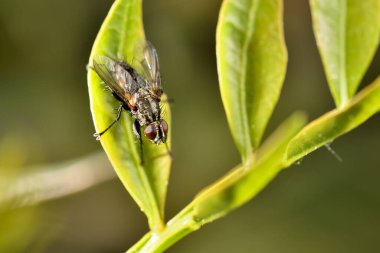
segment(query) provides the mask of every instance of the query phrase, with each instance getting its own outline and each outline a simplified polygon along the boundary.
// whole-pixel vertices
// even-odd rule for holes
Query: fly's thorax
[[[132,111],[133,116],[138,120],[141,126],[144,126],[156,121],[160,121],[161,117],[161,113],[159,101],[151,96],[149,92],[144,89],[140,88],[136,94],[135,95],[135,100],[136,102],[135,107],[135,111]]]

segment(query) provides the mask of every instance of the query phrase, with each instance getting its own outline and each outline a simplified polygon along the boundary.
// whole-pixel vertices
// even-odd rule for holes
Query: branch
[[[50,165],[39,167],[22,168],[22,174],[19,173],[10,177],[9,175],[2,175],[0,178],[0,186],[1,192],[0,205],[5,205],[9,208],[15,208],[33,205],[43,202],[63,197],[83,191],[101,183],[111,180],[116,176],[104,153],[102,152],[89,155],[79,159],[68,161],[54,165]]]

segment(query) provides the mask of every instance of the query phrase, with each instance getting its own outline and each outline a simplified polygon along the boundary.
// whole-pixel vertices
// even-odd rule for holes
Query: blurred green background
[[[94,129],[89,109],[85,69],[92,44],[99,28],[112,3],[111,0],[52,1],[44,0],[24,1],[0,0],[0,183],[2,191],[22,176],[37,170],[39,166],[60,163],[101,151],[100,145],[92,136]],[[168,252],[263,252],[268,253],[313,252],[380,252],[379,236],[380,232],[380,160],[379,156],[380,142],[380,116],[376,116],[360,127],[334,142],[331,147],[343,158],[341,163],[329,152],[323,148],[305,158],[298,164],[283,172],[255,199],[240,209],[190,235],[171,248]],[[171,217],[189,202],[198,191],[224,174],[240,161],[227,126],[218,88],[215,53],[215,29],[221,1],[188,0],[144,0],[144,21],[147,38],[155,44],[159,53],[165,90],[175,101],[172,107],[173,117],[173,153],[175,158],[168,191],[167,218]],[[123,252],[143,235],[148,229],[145,218],[118,180],[114,178],[82,192],[40,204],[19,208],[7,204],[0,205],[0,253],[32,252],[51,252],[94,253]],[[311,120],[334,107],[326,82],[312,31],[308,1],[294,0],[285,2],[285,28],[289,57],[288,73],[280,100],[269,126],[267,134],[294,110],[305,110]],[[380,55],[379,50],[362,84],[369,84],[380,72]],[[104,161],[104,170],[112,170]]]

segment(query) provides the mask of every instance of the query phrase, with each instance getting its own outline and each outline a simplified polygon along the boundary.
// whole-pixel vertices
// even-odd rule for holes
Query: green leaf
[[[210,222],[224,215],[233,209],[237,208],[251,199],[259,193],[286,165],[284,161],[287,146],[289,142],[300,130],[306,122],[306,118],[303,114],[295,113],[276,130],[258,151],[256,156],[251,156],[246,163],[239,165],[235,169],[220,180],[199,194],[194,201],[194,217],[202,223]]]
[[[163,228],[164,205],[171,160],[164,145],[156,146],[143,137],[144,165],[141,165],[139,143],[132,131],[132,119],[130,113],[123,111],[120,121],[101,137],[101,143],[121,181],[137,203],[143,212],[147,215],[150,227],[154,232]],[[126,60],[131,62],[133,58],[136,44],[145,39],[144,35],[142,17],[142,0],[117,0],[113,5],[100,30],[93,46],[89,62],[90,67],[95,55],[103,55]],[[115,110],[120,104],[105,87],[95,72],[90,70],[88,74],[88,82],[93,120],[97,132],[104,130],[116,117]],[[164,117],[170,126],[170,110],[167,104]],[[169,132],[169,142],[171,137]]]
[[[359,85],[374,55],[379,42],[380,34],[380,0],[311,0],[311,7],[313,19],[314,32],[316,37],[318,46],[322,59],[330,88],[337,107],[343,106],[354,96]]]
[[[219,18],[217,30],[217,62],[221,94],[230,128],[238,149],[245,161],[258,147],[270,117],[279,97],[285,74],[287,61],[287,54],[284,41],[282,14],[282,0],[224,0]]]
[[[287,155],[287,162],[290,164],[301,158],[325,144],[329,143],[339,136],[344,134],[360,125],[374,114],[380,111],[380,76],[373,83],[358,94],[345,106],[330,112],[317,119],[306,126],[289,144]]]

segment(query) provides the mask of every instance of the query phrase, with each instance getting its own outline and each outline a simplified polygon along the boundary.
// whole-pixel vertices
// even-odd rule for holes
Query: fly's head
[[[163,119],[161,119],[161,120],[153,122],[146,126],[145,130],[144,131],[145,136],[152,142],[158,145],[158,144],[162,143],[166,143],[168,130],[168,126],[167,122]]]

